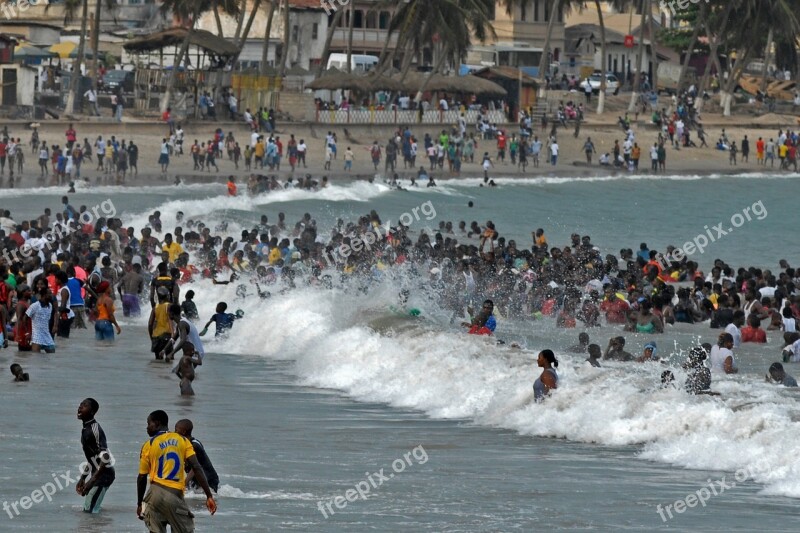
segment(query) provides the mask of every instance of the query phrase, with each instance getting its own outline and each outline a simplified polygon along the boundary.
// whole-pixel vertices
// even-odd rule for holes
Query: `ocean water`
[[[102,404],[98,416],[117,462],[117,477],[99,517],[80,513],[82,499],[69,487],[17,514],[0,514],[0,531],[144,531],[135,514],[135,482],[139,447],[146,437],[145,418],[152,409],[164,408],[174,420],[189,417],[222,478],[218,514],[209,518],[200,498],[192,498],[198,531],[530,531],[537,528],[571,530],[786,531],[794,528],[795,505],[800,494],[800,401],[797,392],[764,383],[766,368],[780,357],[780,335],[769,332],[767,346],[745,345],[736,355],[741,374],[714,380],[717,397],[692,397],[675,388],[660,389],[660,373],[670,367],[680,385],[686,377],[678,366],[690,346],[715,339],[717,332],[703,325],[668,326],[664,335],[626,334],[628,350],[637,355],[654,338],[666,363],[586,365],[581,356],[564,354],[580,330],[558,330],[550,320],[516,323],[500,319],[496,337],[521,345],[516,349],[464,334],[403,271],[384,275],[366,295],[352,287],[302,288],[266,299],[236,297],[236,287],[194,283],[201,319],[209,318],[218,300],[246,312],[230,339],[210,342],[190,399],[180,397],[176,378],[149,354],[144,319],[122,321],[123,333],[113,346],[100,345],[80,330],[53,355],[19,354],[12,349],[0,352],[0,363],[20,362],[32,376],[29,384],[7,384],[0,392],[9,410],[0,432],[2,500],[13,504],[82,462],[76,406],[88,395]],[[775,269],[781,257],[798,264],[793,194],[797,176],[752,175],[740,177],[697,177],[497,180],[498,188],[479,188],[479,180],[442,180],[437,188],[396,192],[381,184],[347,183],[319,192],[287,191],[256,198],[226,198],[223,185],[130,188],[99,187],[74,194],[71,204],[93,206],[109,200],[125,223],[140,228],[157,208],[168,231],[177,210],[211,225],[226,220],[233,235],[266,213],[272,222],[283,211],[289,224],[310,212],[322,227],[374,210],[390,221],[411,219],[412,232],[436,227],[440,221],[494,221],[499,232],[527,247],[531,230],[543,226],[551,245],[566,245],[572,232],[588,234],[605,254],[646,241],[652,249],[691,241],[721,223],[726,233],[694,257],[706,271],[716,256],[735,266],[752,264]],[[0,191],[0,205],[19,220],[59,206],[61,191],[45,189],[34,192]],[[560,388],[543,404],[532,403],[531,384],[538,375],[534,355],[546,347],[559,354]],[[401,318],[390,311],[400,286],[412,289],[410,304],[423,310],[420,319]],[[601,347],[620,330],[606,326],[589,332]]]

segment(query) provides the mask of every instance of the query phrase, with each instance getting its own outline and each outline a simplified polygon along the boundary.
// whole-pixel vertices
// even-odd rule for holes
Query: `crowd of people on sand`
[[[40,138],[39,128],[33,127],[28,145],[32,158],[38,161],[37,185],[69,185],[74,188],[76,182],[91,183],[87,174],[97,174],[97,183],[124,183],[127,177],[138,177],[139,148],[133,140],[118,139],[114,135],[105,140],[102,135],[93,140],[86,138],[81,142],[72,123],[69,123],[65,132],[65,140],[63,144],[50,143],[45,139]],[[15,138],[8,134],[7,126],[0,136],[0,180],[4,177],[7,162],[9,173],[8,187],[12,188],[20,184],[24,173],[25,152],[28,148],[23,145],[20,137]],[[88,172],[84,164],[89,164]]]

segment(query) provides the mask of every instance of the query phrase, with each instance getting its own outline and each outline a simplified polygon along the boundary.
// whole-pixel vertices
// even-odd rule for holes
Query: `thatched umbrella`
[[[406,90],[405,86],[401,81],[387,75],[376,76],[372,74],[368,74],[364,79],[371,91],[388,91],[397,92]]]
[[[320,77],[305,86],[314,90],[352,90],[364,92],[368,92],[370,89],[365,77],[339,71],[335,67],[328,70]]]
[[[428,73],[409,73],[404,80],[402,80],[407,90],[412,91],[418,91],[424,86],[427,91],[441,91],[461,93],[466,93],[478,95],[496,95],[503,96],[507,95],[507,91],[499,85],[493,82],[472,75],[458,76],[445,76],[437,73],[433,75],[427,85],[425,82],[429,75]]]

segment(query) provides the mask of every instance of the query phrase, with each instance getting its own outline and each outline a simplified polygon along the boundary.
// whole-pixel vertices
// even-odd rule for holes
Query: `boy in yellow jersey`
[[[174,329],[168,313],[168,309],[170,304],[168,291],[166,287],[159,287],[157,291],[157,295],[159,303],[151,312],[148,323],[148,330],[151,340],[151,350],[155,355],[156,359],[163,359],[162,353],[174,333]]]
[[[168,431],[168,414],[162,410],[151,412],[147,419],[147,432],[151,438],[143,444],[140,454],[139,474],[137,480],[137,516],[143,520],[151,533],[165,533],[168,524],[174,533],[190,533],[194,531],[193,515],[190,511],[184,499],[185,480],[185,471],[187,463],[195,474],[195,480],[207,496],[206,505],[211,515],[215,514],[217,507],[203,470],[198,460],[190,441],[177,433]],[[150,486],[146,494],[148,476],[150,480]],[[143,511],[143,503],[148,504]]]

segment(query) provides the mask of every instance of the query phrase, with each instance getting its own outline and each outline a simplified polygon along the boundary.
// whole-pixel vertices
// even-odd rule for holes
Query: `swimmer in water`
[[[684,366],[688,374],[685,384],[686,391],[690,394],[713,394],[710,392],[711,384],[711,373],[709,368],[705,366],[705,362],[708,356],[706,349],[701,346],[696,346],[690,349],[688,358]]]
[[[181,304],[181,308],[184,316],[191,320],[195,320],[199,319],[198,311],[196,305],[193,301],[195,294],[193,290],[189,290],[185,295],[185,300]]]
[[[484,328],[490,332],[494,332],[496,328],[496,320],[493,314],[494,305],[492,300],[488,299],[483,302],[482,309],[478,314],[473,317],[473,310],[471,307],[467,309],[471,319],[471,322],[462,322],[461,326],[470,328],[470,332],[476,332]]]
[[[658,361],[656,354],[657,346],[655,342],[651,341],[645,345],[642,356],[641,356],[635,360],[640,363],[648,361]]]
[[[226,313],[227,307],[227,303],[223,302],[219,302],[216,307],[216,312],[206,324],[200,335],[204,335],[207,331],[209,326],[214,323],[216,327],[215,334],[216,337],[227,336],[232,328],[234,321],[239,318],[238,314]]]
[[[590,339],[588,333],[583,332],[578,335],[578,344],[572,346],[567,349],[569,352],[578,354],[587,353],[587,349],[589,345]]]
[[[609,360],[630,361],[634,359],[634,356],[628,352],[624,350],[625,342],[625,338],[620,335],[609,340],[609,342],[605,353],[603,359]]]
[[[14,377],[14,382],[25,382],[30,381],[29,374],[24,372],[23,368],[19,364],[15,363],[10,366],[11,373]]]
[[[586,361],[590,363],[594,367],[601,367],[599,360],[600,356],[601,358],[602,352],[600,346],[596,344],[590,344],[588,347],[588,351],[589,357]]]
[[[780,384],[786,387],[798,387],[796,379],[785,372],[782,363],[776,362],[769,367],[766,378],[768,382]]]
[[[547,349],[539,352],[537,363],[539,367],[543,369],[542,373],[534,383],[533,388],[535,401],[540,402],[544,400],[545,396],[549,395],[550,391],[558,388],[558,376],[555,369],[558,367],[558,362],[552,350]]]

